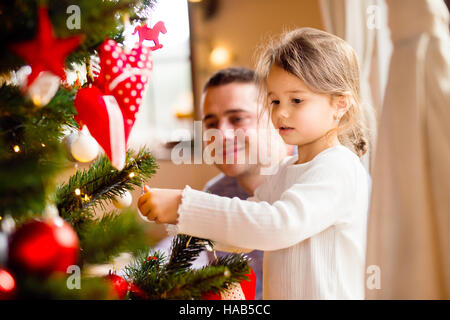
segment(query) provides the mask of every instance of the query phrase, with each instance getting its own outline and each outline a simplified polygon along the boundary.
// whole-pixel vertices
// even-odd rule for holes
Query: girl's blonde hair
[[[330,99],[339,96],[348,96],[348,110],[340,120],[336,130],[341,143],[352,150],[360,157],[366,153],[368,147],[367,136],[367,127],[364,123],[364,119],[360,94],[359,68],[356,54],[350,45],[340,38],[326,32],[311,28],[301,28],[286,33],[277,41],[272,41],[272,43],[265,47],[259,57],[256,72],[262,98],[265,109],[270,111],[267,101],[267,93],[266,80],[271,67],[275,65],[296,76],[312,91],[316,93],[330,95]],[[334,132],[333,128],[327,135]]]

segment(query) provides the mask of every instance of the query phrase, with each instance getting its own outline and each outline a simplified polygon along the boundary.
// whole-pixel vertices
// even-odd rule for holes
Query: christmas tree
[[[0,299],[29,298],[74,299],[200,299],[228,290],[231,285],[247,280],[250,272],[247,258],[241,255],[232,255],[218,259],[201,269],[193,270],[192,263],[202,250],[213,247],[212,241],[181,235],[174,238],[170,255],[151,251],[149,241],[134,209],[129,208],[129,191],[141,187],[156,171],[159,166],[146,148],[135,151],[125,149],[152,66],[151,51],[162,48],[155,37],[153,47],[145,47],[141,40],[134,48],[124,48],[124,25],[128,23],[143,28],[155,2],[142,0],[105,1],[101,0],[55,1],[18,0],[0,3],[0,125]],[[86,266],[109,262],[123,252],[133,253],[134,261],[124,269],[122,275],[93,276],[85,273]],[[89,168],[77,170],[66,182],[58,183],[57,178],[75,159],[89,164]],[[109,202],[115,203],[118,210],[97,215],[95,210],[105,211]],[[69,83],[67,77],[78,65],[76,82]],[[67,152],[68,132],[75,132],[75,140],[70,143],[71,153]],[[105,152],[97,157],[97,142]],[[79,69],[86,73],[86,81],[81,81]],[[163,24],[158,24],[159,30],[164,32]]]

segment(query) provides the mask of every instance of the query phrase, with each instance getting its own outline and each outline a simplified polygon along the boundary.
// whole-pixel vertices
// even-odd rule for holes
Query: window
[[[194,114],[190,55],[189,22],[188,6],[186,0],[158,1],[151,15],[151,21],[147,24],[151,27],[160,20],[164,21],[167,30],[167,34],[160,34],[159,39],[164,48],[152,52],[154,62],[150,84],[147,89],[134,127],[130,137],[130,147],[135,147],[144,144],[151,148],[156,157],[166,157],[161,155],[163,144],[174,139],[172,133],[179,129],[187,129],[192,132]],[[137,35],[130,37],[130,41],[137,41]],[[151,46],[154,44],[145,41],[144,45]],[[127,31],[131,34],[134,28]]]

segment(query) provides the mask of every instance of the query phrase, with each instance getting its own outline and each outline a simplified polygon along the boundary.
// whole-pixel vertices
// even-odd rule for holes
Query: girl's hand
[[[151,188],[146,185],[145,188],[146,193],[139,198],[138,205],[140,212],[149,220],[158,223],[176,224],[178,217],[178,207],[181,202],[182,196],[182,190],[170,189],[165,189]]]

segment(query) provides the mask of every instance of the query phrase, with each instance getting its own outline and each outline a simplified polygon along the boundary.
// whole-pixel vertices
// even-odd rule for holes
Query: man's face
[[[257,102],[257,89],[255,85],[251,83],[231,83],[229,84],[211,87],[204,93],[202,98],[203,116],[203,126],[204,130],[211,129],[218,129],[221,133],[223,147],[222,162],[215,165],[226,175],[232,177],[237,177],[245,174],[256,168],[256,164],[249,164],[250,152],[253,152],[253,159],[255,159],[257,153],[256,148],[250,148],[249,141],[256,142],[257,118],[258,107]],[[239,129],[245,132],[245,139],[237,139],[234,131]],[[245,164],[237,164],[237,158],[245,156]],[[206,142],[207,145],[213,143],[212,139]]]

